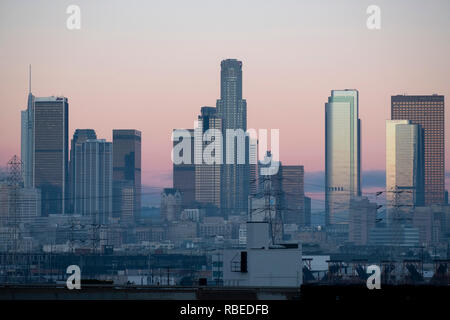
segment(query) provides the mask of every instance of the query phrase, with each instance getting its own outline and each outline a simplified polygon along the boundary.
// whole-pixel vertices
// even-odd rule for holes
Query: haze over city
[[[98,136],[111,140],[112,128],[135,128],[142,131],[142,184],[163,187],[171,183],[170,135],[173,128],[191,128],[201,106],[214,105],[219,96],[219,72],[221,59],[234,58],[243,61],[243,97],[248,102],[248,128],[280,128],[280,158],[285,164],[304,164],[306,172],[322,171],[324,167],[324,105],[332,89],[357,88],[360,94],[360,117],[362,121],[362,170],[385,170],[385,120],[390,118],[390,96],[397,94],[440,94],[449,97],[450,43],[446,41],[450,23],[447,14],[450,8],[449,1],[377,1],[382,10],[382,27],[376,31],[366,29],[366,11],[369,1],[286,1],[282,4],[254,1],[228,1],[223,3],[206,1],[173,2],[99,1],[76,1],[81,8],[82,22],[80,30],[71,31],[66,28],[66,8],[72,1],[38,1],[28,2],[2,1],[0,25],[1,96],[2,122],[0,138],[0,163],[4,166],[13,154],[20,154],[20,111],[25,107],[28,88],[28,64],[33,66],[32,91],[37,96],[65,95],[69,98],[70,124],[69,136],[73,134],[75,128],[95,128]],[[448,164],[450,148],[446,148],[446,160]]]

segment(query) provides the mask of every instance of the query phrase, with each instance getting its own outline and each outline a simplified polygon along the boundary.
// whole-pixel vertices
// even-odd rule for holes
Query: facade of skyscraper
[[[424,191],[424,185],[423,136],[421,126],[417,124],[412,124],[410,120],[386,120],[386,197],[388,217],[388,221],[392,222],[393,215],[395,210],[412,211],[414,205],[423,205]]]
[[[97,139],[96,135],[95,130],[91,129],[76,129],[72,138],[71,143],[70,155],[69,164],[69,186],[70,190],[69,192],[70,196],[69,201],[69,212],[74,212],[74,201],[76,185],[75,182],[75,172],[76,162],[75,153],[76,145],[84,142],[90,140]]]
[[[424,180],[425,195],[424,199],[425,205],[438,204],[444,203],[445,185],[445,147],[444,143],[445,135],[444,95],[427,95],[419,96],[397,95],[391,97],[391,120],[411,120],[412,123],[420,125],[423,129],[424,137]]]
[[[68,165],[68,126],[69,122],[68,105],[68,99],[65,97],[55,97],[36,97],[34,102],[33,127],[34,132],[33,135],[33,175],[34,187],[41,189],[42,205],[42,215],[46,216],[49,214],[62,214],[66,212],[68,194],[69,196],[68,179],[69,174]]]
[[[258,193],[259,186],[258,173],[258,164],[257,160],[258,150],[258,140],[255,138],[250,138],[249,141],[249,195],[254,196]]]
[[[184,137],[181,139],[188,139],[191,150],[189,163],[183,163],[185,162],[179,164],[173,163],[173,188],[179,190],[182,196],[182,208],[193,208],[195,203],[195,175],[194,152],[194,129],[190,129],[185,131],[189,133],[189,137]],[[177,140],[172,143],[174,147],[181,141]],[[181,157],[184,155],[183,154],[177,155]]]
[[[238,164],[238,144],[242,143],[240,138],[233,138],[235,143],[231,144],[227,137],[227,130],[241,130],[245,133],[247,129],[247,109],[246,100],[242,99],[242,62],[235,59],[228,59],[221,62],[221,96],[216,105],[218,115],[222,120],[222,129],[224,140],[224,158],[225,163],[222,167],[221,188],[221,204],[222,211],[226,214],[247,214],[249,187],[248,143],[248,139],[244,137],[244,144],[245,160],[243,164]]]
[[[304,198],[304,215],[305,219],[304,226],[308,227],[311,226],[312,226],[311,207],[311,198],[306,196]]]
[[[217,134],[222,135],[222,119],[217,116],[217,109],[213,107],[201,107],[201,114],[198,118],[198,127],[193,131],[196,136],[196,140],[202,143],[195,146],[196,156],[206,154],[210,155],[219,162],[209,163],[203,156],[203,161],[195,163],[195,199],[199,204],[204,205],[208,204],[220,208],[221,206],[221,192],[222,146],[215,136]],[[212,151],[213,143],[217,147]],[[207,151],[211,150],[214,154]],[[206,139],[212,141],[203,141]]]
[[[283,223],[288,224],[296,224],[302,226],[306,225],[305,208],[304,181],[304,167],[300,165],[281,165],[281,177],[283,197],[282,209],[283,211]]]
[[[83,142],[75,144],[74,157],[74,182],[75,188],[74,192],[75,206],[75,213],[91,217],[95,223],[107,223],[112,213],[112,167],[113,155],[112,142],[107,142],[103,139],[89,139]]]
[[[141,205],[141,131],[130,129],[115,129],[113,132],[113,195],[114,199],[113,208],[114,214],[118,211],[126,212],[133,212],[133,219],[138,219],[140,215]],[[125,198],[130,196],[132,192],[133,201],[132,208],[130,206],[124,207],[124,203],[129,203]],[[114,208],[121,208],[117,210]]]
[[[353,89],[347,89],[343,90],[333,90],[325,106],[325,199],[326,225],[347,224],[350,200],[354,197],[361,195],[361,148],[360,133],[359,104],[358,91]]]
[[[349,242],[358,245],[364,245],[368,244],[370,231],[375,228],[376,222],[377,204],[369,201],[367,197],[354,197],[351,201],[349,211],[349,230],[348,234],[349,238]]]
[[[22,167],[22,176],[25,188],[30,188],[34,187],[34,104],[35,98],[30,91],[28,97],[27,105],[27,109],[21,112],[21,158],[23,166]]]

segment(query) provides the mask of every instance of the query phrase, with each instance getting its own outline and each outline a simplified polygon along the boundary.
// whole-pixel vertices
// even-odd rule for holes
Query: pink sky
[[[385,119],[390,117],[390,96],[396,94],[442,94],[449,98],[450,54],[450,21],[447,16],[450,6],[449,1],[376,1],[381,8],[382,30],[373,31],[366,28],[366,9],[371,1],[285,1],[277,2],[240,1],[2,1],[0,5],[0,93],[1,99],[0,164],[4,165],[13,154],[20,154],[20,110],[25,108],[28,82],[27,73],[28,63],[33,65],[33,93],[37,96],[64,95],[69,98],[70,120],[70,137],[76,128],[94,128],[99,138],[111,139],[113,128],[135,128],[142,131],[143,181],[147,185],[167,186],[171,184],[170,135],[173,128],[192,128],[202,105],[214,106],[219,94],[220,60],[235,57],[243,61],[243,93],[248,105],[248,128],[280,128],[281,160],[287,164],[303,164],[308,172],[324,170],[324,104],[332,89],[355,88],[360,91],[360,116],[362,120],[363,170],[384,170]],[[81,31],[66,30],[66,6],[77,3],[81,9]],[[446,141],[450,132],[446,118]],[[450,159],[447,147],[446,160]]]

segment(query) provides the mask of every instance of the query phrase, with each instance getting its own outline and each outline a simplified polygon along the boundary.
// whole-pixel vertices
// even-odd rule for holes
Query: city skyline
[[[445,105],[450,93],[449,0],[370,0],[228,1],[95,0],[31,1],[1,0],[0,5],[0,87],[2,118],[0,129],[0,300],[170,300],[187,307],[165,308],[165,316],[266,316],[278,313],[267,300],[290,300],[300,307],[316,300],[321,306],[349,304],[352,308],[369,300],[380,306],[418,304],[429,309],[428,300],[442,304],[450,283],[450,165],[450,148],[445,148],[450,132]],[[203,306],[185,301],[230,299],[251,302]]]
[[[362,144],[371,148],[362,148],[362,170],[384,170],[385,160],[384,123],[390,116],[390,96],[398,94],[441,94],[448,97],[450,93],[447,83],[450,47],[443,39],[450,23],[443,13],[449,4],[442,1],[433,1],[427,4],[410,1],[406,18],[399,22],[394,18],[398,14],[406,15],[402,6],[380,1],[383,12],[383,25],[379,31],[369,31],[365,26],[365,4],[330,5],[329,11],[336,13],[319,20],[323,9],[314,3],[290,4],[282,9],[268,5],[257,8],[251,17],[254,25],[244,21],[251,5],[243,4],[234,27],[224,32],[216,21],[210,25],[217,37],[205,31],[194,37],[171,28],[166,31],[174,40],[168,43],[160,33],[150,32],[150,36],[138,41],[141,30],[153,30],[152,26],[160,27],[163,22],[157,19],[128,23],[138,10],[132,6],[123,11],[119,3],[110,4],[117,11],[105,11],[100,28],[94,24],[90,12],[99,9],[99,5],[81,2],[85,19],[80,33],[70,33],[64,26],[64,13],[59,19],[47,21],[48,15],[64,12],[65,6],[56,5],[43,11],[36,3],[25,8],[5,2],[3,12],[22,12],[14,22],[9,16],[2,20],[10,30],[33,26],[33,31],[18,33],[14,40],[1,31],[0,38],[6,45],[1,54],[5,58],[18,50],[24,52],[10,63],[0,62],[4,71],[0,77],[5,85],[1,89],[3,118],[11,120],[2,124],[0,139],[0,165],[4,166],[13,154],[20,154],[20,110],[26,109],[27,67],[30,62],[33,66],[33,92],[36,96],[63,95],[68,97],[70,105],[69,137],[78,128],[94,128],[99,136],[111,141],[113,128],[136,128],[144,133],[142,161],[142,179],[144,185],[163,187],[169,185],[172,178],[170,134],[174,128],[193,128],[193,116],[201,105],[213,105],[219,94],[218,62],[228,57],[243,60],[245,73],[243,93],[248,103],[248,128],[280,128],[280,156],[284,164],[304,164],[306,172],[324,171],[323,149],[324,139],[323,102],[331,89],[354,87],[360,92],[360,118],[365,124],[362,128]],[[54,40],[45,39],[42,54],[34,55],[22,49],[36,41],[40,31],[47,28],[46,20],[54,31]],[[345,32],[352,41],[342,50],[328,54],[337,44],[340,32]],[[264,17],[271,11],[276,22],[287,11],[296,11],[277,27],[275,23],[264,24]],[[212,15],[219,11],[214,5],[194,14]],[[115,50],[114,41],[128,39],[129,47]],[[258,26],[269,32],[266,41],[259,36]],[[106,35],[110,27],[119,32],[116,39]],[[197,30],[199,26],[194,22],[186,25],[186,31]],[[394,45],[403,46],[399,53],[387,50]],[[97,122],[107,109],[108,121]],[[157,9],[167,12],[171,8],[163,4]],[[238,5],[231,1],[225,13]],[[124,12],[125,20],[116,19],[119,12]],[[349,14],[362,19],[341,19]],[[56,48],[58,42],[58,56],[48,51]],[[130,33],[139,31],[134,38],[126,38]],[[94,30],[96,44],[88,34]],[[37,18],[27,19],[32,12],[36,12]],[[204,54],[200,49],[211,43]],[[222,14],[216,17],[220,22],[226,16]],[[154,121],[155,117],[171,120]],[[448,147],[445,161],[450,159]],[[233,48],[232,43],[239,43],[238,48]],[[191,41],[192,45],[186,46],[186,41]],[[88,52],[91,58],[85,59]],[[270,49],[278,46],[280,50]]]

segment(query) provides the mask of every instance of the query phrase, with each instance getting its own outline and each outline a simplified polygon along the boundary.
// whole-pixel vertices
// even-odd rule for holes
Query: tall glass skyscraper
[[[424,171],[425,187],[425,205],[438,204],[444,203],[445,187],[445,143],[444,145],[445,133],[444,96],[440,95],[410,96],[406,95],[397,95],[391,97],[391,120],[410,120],[414,124],[418,124],[424,129],[424,162],[425,167]]]
[[[113,132],[113,168],[114,208],[114,212],[122,211],[122,217],[131,220],[138,219],[140,215],[141,205],[141,131],[130,129],[121,130],[116,128]],[[132,202],[129,201],[130,197],[134,198]]]
[[[21,111],[21,150],[22,172],[22,176],[25,188],[30,188],[34,187],[34,104],[35,98],[30,90],[28,95],[27,108],[26,110]]]
[[[74,201],[76,185],[75,182],[75,174],[76,162],[75,153],[76,145],[84,142],[90,139],[97,139],[96,135],[95,130],[91,129],[76,129],[72,138],[71,143],[69,166],[70,171],[69,174],[69,179],[70,197],[69,202],[70,212],[73,212],[74,208]]]
[[[388,218],[388,222],[392,222],[393,215],[397,209],[407,212],[411,211],[414,205],[423,205],[424,191],[423,187],[424,183],[423,142],[423,135],[420,125],[412,124],[410,120],[386,120],[386,194]]]
[[[34,123],[33,127],[34,131],[33,156],[33,175],[34,187],[41,189],[42,207],[42,215],[55,214],[64,214],[66,210],[69,193],[68,182],[68,127],[69,123],[68,116],[68,99],[65,97],[53,97],[36,97],[34,100],[34,113],[33,117]]]
[[[74,157],[74,182],[75,188],[74,192],[75,198],[75,212],[82,215],[92,217],[95,223],[107,223],[112,211],[112,168],[113,150],[111,142],[107,142],[103,139],[89,139],[83,142],[75,144]]]
[[[221,206],[221,163],[205,163],[205,159],[201,162],[203,163],[195,164],[195,200],[199,203],[205,205],[213,205],[219,209]],[[194,151],[198,154],[202,154],[209,145],[218,141],[203,141],[203,138],[208,130],[216,129],[222,135],[222,119],[217,116],[217,109],[213,107],[201,107],[201,114],[198,118],[198,126],[194,131],[195,137],[197,141],[202,141],[201,145],[196,145],[197,149]],[[213,155],[219,159],[222,157],[221,148],[214,149],[220,153],[216,153]]]
[[[358,91],[353,89],[347,89],[343,90],[333,90],[325,106],[325,199],[326,221],[327,225],[343,224],[348,223],[348,216],[350,201],[353,197],[361,195],[361,153],[360,128]]]
[[[245,138],[245,164],[238,164],[238,147],[239,139],[235,138],[234,149],[234,156],[231,155],[232,150],[226,147],[230,141],[226,141],[227,130],[233,130],[240,129],[245,132],[247,129],[247,109],[246,100],[242,99],[242,62],[235,59],[229,59],[221,61],[221,97],[217,102],[217,109],[219,117],[222,119],[222,129],[224,140],[224,160],[232,158],[233,164],[226,163],[222,166],[221,191],[222,212],[226,214],[241,214],[246,215],[247,211],[249,188],[248,138]]]

